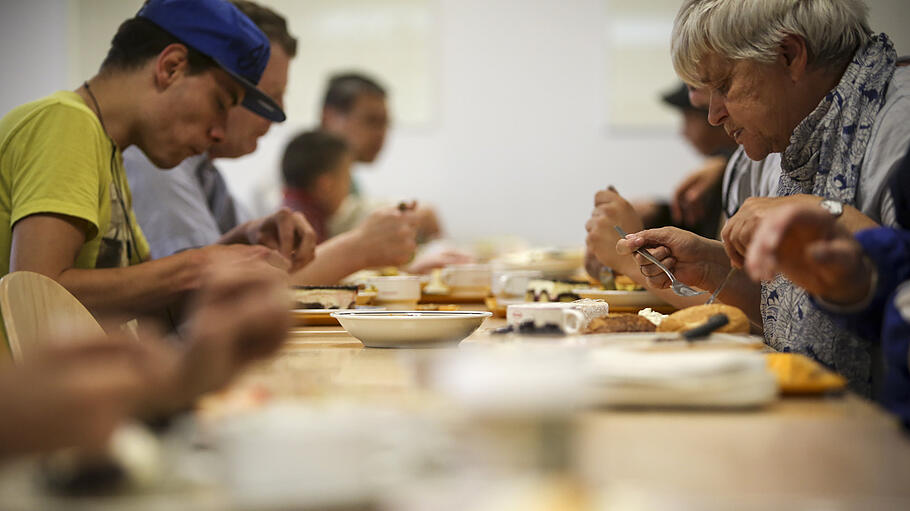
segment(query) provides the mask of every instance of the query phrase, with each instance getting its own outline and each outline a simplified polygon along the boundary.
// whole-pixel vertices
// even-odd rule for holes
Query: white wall
[[[661,133],[619,134],[607,132],[605,110],[604,6],[602,0],[576,0],[570,3],[556,0],[521,1],[440,0],[439,15],[439,112],[435,123],[425,128],[395,128],[378,163],[357,173],[368,194],[394,198],[415,197],[436,205],[451,235],[462,240],[500,233],[518,234],[538,243],[583,244],[584,224],[591,210],[594,191],[611,183],[630,195],[668,192],[681,171],[695,164],[696,158],[671,130]],[[284,141],[312,120],[291,119],[286,126],[274,127],[253,156],[223,164],[230,183],[241,191],[261,172],[275,172]]]
[[[67,87],[68,55],[66,43],[68,23],[67,0],[0,0],[0,116],[18,105]]]
[[[584,224],[591,211],[594,191],[611,184],[630,197],[668,194],[681,176],[699,160],[674,131],[610,132],[605,124],[605,2],[601,0],[439,0],[439,115],[436,123],[424,129],[394,128],[378,163],[361,169],[357,175],[368,194],[395,199],[414,197],[436,205],[451,236],[463,241],[494,234],[517,234],[536,243],[570,245],[584,243]],[[253,156],[221,164],[231,185],[240,195],[277,184],[278,161],[285,142],[299,130],[310,127],[314,120],[290,119],[285,125],[273,127]],[[870,4],[874,28],[889,31],[902,53],[910,53],[910,14],[905,0],[872,0]]]
[[[379,162],[359,174],[368,193],[392,198],[415,197],[436,204],[452,236],[464,240],[502,232],[522,235],[537,243],[581,244],[594,190],[613,184],[629,197],[665,193],[698,158],[671,132],[610,133],[604,117],[605,59],[604,41],[605,1],[601,0],[437,0],[439,26],[437,35],[438,108],[435,122],[421,128],[394,128]],[[66,75],[73,66],[72,49],[67,47],[67,0],[0,0],[0,112],[58,89],[76,87]],[[222,164],[232,187],[245,202],[251,202],[253,191],[277,177],[277,163],[285,141],[299,130],[311,126],[311,119],[292,119],[264,136],[255,155]],[[905,0],[870,0],[873,28],[891,33],[901,54],[910,53],[910,11]]]

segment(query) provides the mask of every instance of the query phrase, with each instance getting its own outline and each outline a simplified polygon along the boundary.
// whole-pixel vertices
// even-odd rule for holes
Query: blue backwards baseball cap
[[[282,122],[287,118],[277,103],[256,87],[268,62],[270,54],[270,42],[260,29],[234,5],[225,0],[148,0],[136,15],[153,23],[193,49],[211,58],[226,72],[242,85],[245,90],[242,106],[272,122]]]

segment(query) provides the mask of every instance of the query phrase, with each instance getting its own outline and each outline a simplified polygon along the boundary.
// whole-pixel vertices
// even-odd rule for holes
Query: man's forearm
[[[96,269],[68,269],[61,273],[57,280],[96,316],[107,315],[121,315],[134,316],[157,312],[179,300],[188,291],[198,288],[201,282],[202,266],[191,250],[176,255],[124,268]]]
[[[301,269],[291,275],[290,280],[293,285],[335,285],[344,277],[365,267],[366,255],[362,254],[356,242],[356,231],[350,231],[329,239],[316,247],[314,260]]]

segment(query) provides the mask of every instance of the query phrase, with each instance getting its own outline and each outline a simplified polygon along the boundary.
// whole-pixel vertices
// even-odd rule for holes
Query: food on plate
[[[426,303],[424,304],[418,304],[415,310],[422,311],[455,311],[459,310],[459,306],[456,304],[444,304]]]
[[[588,324],[596,318],[604,317],[609,314],[609,304],[603,300],[587,299],[580,299],[575,301],[571,302],[573,308],[579,311],[585,316],[586,322]]]
[[[748,333],[750,329],[750,323],[745,313],[736,307],[723,304],[712,304],[710,305],[700,305],[686,308],[673,313],[663,320],[657,328],[657,331],[666,332],[680,332],[690,330],[703,324],[711,317],[717,314],[725,314],[729,320],[727,324],[717,330],[718,333]]]
[[[501,263],[515,265],[532,265],[535,263],[543,263],[557,261],[568,261],[579,267],[584,263],[584,250],[580,248],[571,248],[543,247],[528,250],[513,252],[502,256],[498,259]]]
[[[776,375],[781,392],[785,394],[805,394],[838,391],[843,390],[846,385],[846,381],[842,376],[827,369],[815,361],[803,355],[795,353],[767,353],[766,356],[768,368]]]
[[[444,295],[450,293],[450,288],[443,282],[442,275],[442,268],[436,268],[431,271],[429,282],[423,287],[423,293],[428,294],[433,294]]]
[[[645,308],[639,311],[638,315],[648,320],[656,326],[659,326],[664,319],[669,316],[653,310],[649,307],[650,308]]]
[[[395,267],[383,267],[381,268],[360,270],[349,275],[340,281],[344,285],[351,285],[360,287],[362,289],[371,289],[369,280],[377,277],[407,275],[407,273],[401,271]]]
[[[607,316],[593,319],[587,326],[586,333],[615,333],[638,332],[651,332],[655,331],[657,327],[650,321],[644,317],[637,314],[629,313],[612,313]]]
[[[349,309],[354,307],[358,288],[357,286],[295,286],[293,289],[293,298],[296,309]]]
[[[526,301],[555,302],[572,302],[580,299],[579,295],[572,290],[577,289],[589,289],[593,287],[588,281],[580,280],[552,280],[537,279],[529,281],[526,296]]]
[[[632,291],[643,290],[644,288],[638,284],[632,279],[628,276],[616,273],[614,279],[614,283],[616,290],[625,291]]]
[[[544,277],[557,279],[568,278],[580,271],[584,262],[584,249],[580,248],[540,248],[506,254],[492,261],[496,265],[509,270],[533,270],[542,272]]]

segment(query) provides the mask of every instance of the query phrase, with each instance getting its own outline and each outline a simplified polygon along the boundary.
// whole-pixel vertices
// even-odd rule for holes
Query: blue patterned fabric
[[[797,126],[782,157],[778,196],[810,194],[837,200],[845,204],[856,205],[857,186],[862,177],[860,170],[876,117],[884,103],[886,90],[895,70],[896,53],[888,37],[884,33],[873,37],[869,44],[858,50],[835,89],[828,93],[815,110]],[[808,293],[779,275],[773,280],[763,284],[761,305],[765,338],[769,345],[781,351],[793,351],[808,355],[845,376],[853,390],[863,395],[871,395],[872,356],[870,342],[844,330],[823,313],[811,305]]]

